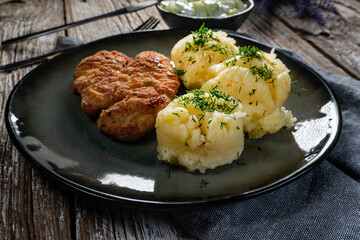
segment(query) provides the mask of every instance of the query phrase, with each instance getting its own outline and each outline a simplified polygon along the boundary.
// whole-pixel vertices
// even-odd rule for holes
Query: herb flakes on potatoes
[[[206,91],[216,85],[222,91],[241,101],[243,106],[243,111],[248,115],[244,120],[244,130],[250,138],[259,138],[266,134],[275,132],[279,130],[283,127],[291,128],[296,120],[293,116],[291,112],[282,107],[290,92],[291,82],[289,71],[283,63],[277,58],[275,52],[267,53],[261,51],[255,47],[242,47],[237,55],[233,56],[222,63],[211,66],[209,71],[213,78],[209,80],[202,85],[201,89]]]
[[[235,45],[235,40],[227,36],[226,32],[219,31],[215,32],[203,26],[198,30],[193,32],[176,43],[171,52],[171,58],[175,65],[175,67],[180,74],[181,79],[186,88],[190,90],[195,89],[199,89],[203,83],[209,80],[208,69],[211,65],[220,63],[224,61],[234,54],[238,53],[238,49]]]
[[[208,91],[194,90],[173,100],[167,107],[158,113],[156,124],[156,131],[157,135],[159,159],[166,162],[183,165],[190,171],[200,170],[200,172],[230,163],[241,155],[244,146],[243,119],[246,115],[242,111],[242,104],[230,96],[223,94],[216,86]]]

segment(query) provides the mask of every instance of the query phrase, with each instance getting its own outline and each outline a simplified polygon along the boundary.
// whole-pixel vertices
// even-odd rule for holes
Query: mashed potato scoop
[[[245,115],[242,111],[242,104],[230,96],[221,93],[217,87],[207,90],[209,91],[194,90],[173,100],[167,107],[158,113],[156,124],[156,129],[159,159],[166,162],[174,164],[179,164],[186,167],[190,171],[200,170],[200,172],[230,163],[234,160],[239,158],[243,150],[244,145],[243,122]]]
[[[282,107],[290,92],[291,82],[289,71],[283,63],[277,58],[275,52],[266,53],[255,47],[240,47],[238,54],[233,56],[221,63],[209,67],[209,76],[212,78],[203,84],[201,89],[206,90],[210,89],[214,86],[218,86],[220,90],[240,100],[243,106],[243,111],[248,115],[244,120],[244,130],[250,138],[259,138],[266,134],[275,132],[284,127],[291,128],[296,120],[293,116],[291,112]]]
[[[171,52],[171,58],[175,65],[177,72],[186,88],[191,90],[194,89],[199,89],[210,77],[208,74],[208,68],[213,65],[220,63],[238,52],[238,49],[235,45],[235,40],[229,37],[226,33],[221,31],[215,32],[203,26],[198,30],[178,41],[174,46]]]

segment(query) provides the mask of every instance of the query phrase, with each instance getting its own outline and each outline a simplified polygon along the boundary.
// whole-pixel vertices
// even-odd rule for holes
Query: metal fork
[[[0,72],[5,72],[10,71],[17,68],[27,66],[45,61],[62,54],[76,47],[72,47],[66,49],[54,51],[49,53],[31,58],[24,60],[1,66],[0,67]],[[133,32],[153,29],[159,24],[160,20],[156,19],[156,18],[152,16],[149,18],[140,25],[134,29],[133,28]]]

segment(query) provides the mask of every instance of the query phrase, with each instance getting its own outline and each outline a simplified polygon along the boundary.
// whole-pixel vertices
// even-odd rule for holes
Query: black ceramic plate
[[[177,41],[190,32],[182,30],[140,32],[111,37],[87,44],[41,65],[26,76],[16,85],[7,102],[6,121],[8,131],[15,145],[26,158],[53,180],[65,187],[105,200],[134,207],[143,207],[160,208],[195,205],[202,205],[206,203],[213,203],[219,200],[240,200],[270,191],[300,176],[325,157],[334,145],[339,135],[341,122],[338,105],[331,92],[320,76],[304,65],[281,52],[277,52],[278,56],[288,66],[297,83],[293,84],[291,93],[285,105],[298,120],[293,130],[283,129],[274,134],[268,135],[258,140],[245,140],[244,164],[234,163],[208,171],[204,174],[187,172],[181,167],[170,166],[157,160],[157,145],[155,132],[134,143],[125,143],[113,141],[98,131],[95,120],[85,115],[80,107],[80,96],[71,93],[74,69],[83,58],[104,49],[121,51],[131,57],[144,50],[154,50],[169,56],[172,48]],[[270,51],[269,47],[243,37],[232,35],[236,40],[238,45],[255,45],[266,51]],[[201,187],[202,179],[209,183],[205,189]]]

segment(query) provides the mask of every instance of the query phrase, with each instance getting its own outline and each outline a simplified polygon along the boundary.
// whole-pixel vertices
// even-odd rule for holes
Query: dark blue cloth
[[[329,72],[320,68],[313,67],[326,81],[330,86],[340,105],[343,119],[342,131],[338,143],[323,162],[301,178],[277,190],[255,198],[235,203],[220,204],[217,206],[188,210],[174,211],[170,212],[178,223],[186,232],[200,239],[319,239],[360,239],[360,122],[360,81]]]

